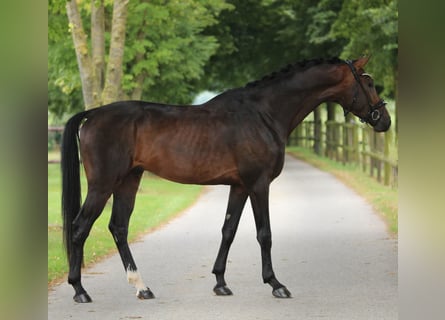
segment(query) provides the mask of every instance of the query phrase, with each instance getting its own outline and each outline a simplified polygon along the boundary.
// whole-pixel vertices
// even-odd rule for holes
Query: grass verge
[[[202,189],[201,186],[174,183],[148,174],[144,174],[138,193],[134,210],[130,221],[129,234],[129,241],[133,241],[148,231],[161,225],[192,204],[198,197]],[[48,164],[48,283],[51,284],[59,281],[66,273],[68,269],[66,258],[62,242],[62,224],[60,204],[61,200],[61,187],[60,166],[56,164]],[[113,252],[118,252],[108,228],[108,224],[110,217],[112,200],[110,199],[101,215],[95,223],[85,245],[84,259],[86,267]],[[85,198],[86,183],[84,176],[81,176],[83,199]]]
[[[348,164],[344,165],[328,158],[315,155],[311,150],[300,147],[290,147],[286,149],[288,153],[324,171],[331,173],[364,198],[371,204],[374,209],[383,219],[386,223],[390,232],[395,236],[398,232],[398,190],[390,187],[382,185],[373,178],[367,175],[356,165]]]

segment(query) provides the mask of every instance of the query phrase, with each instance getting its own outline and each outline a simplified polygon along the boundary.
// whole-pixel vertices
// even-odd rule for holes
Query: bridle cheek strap
[[[371,122],[376,122],[381,118],[382,114],[379,109],[385,106],[386,102],[382,99],[379,100],[376,104],[372,105],[369,97],[364,87],[360,80],[360,76],[358,75],[356,70],[351,60],[345,60],[345,62],[349,67],[356,81],[359,85],[363,91],[366,97],[369,107],[370,105],[370,110],[365,118],[360,118],[361,122],[373,124]],[[352,108],[352,106],[355,102],[357,100],[356,96],[358,92],[358,90],[354,93],[353,102],[351,105]],[[345,110],[345,117],[348,112],[350,111]]]

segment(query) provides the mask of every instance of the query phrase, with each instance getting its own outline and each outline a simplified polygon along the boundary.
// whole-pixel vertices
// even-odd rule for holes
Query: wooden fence
[[[398,171],[397,150],[393,132],[379,133],[374,132],[372,128],[363,124],[331,121],[322,122],[304,121],[292,132],[289,141],[289,145],[295,145],[312,149],[316,153],[327,157],[344,164],[349,163],[359,165],[363,171],[374,177],[380,182],[393,187],[397,187],[398,183]]]
[[[50,126],[52,127],[48,127],[48,163],[58,163],[60,162],[60,158],[57,152],[59,150],[60,146],[60,142],[64,127],[58,126],[59,127]],[[54,155],[54,153],[57,153],[57,156]],[[51,156],[50,154],[51,151]]]

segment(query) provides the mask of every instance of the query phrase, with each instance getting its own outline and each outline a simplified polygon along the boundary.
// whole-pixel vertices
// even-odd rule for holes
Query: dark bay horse
[[[286,141],[292,130],[312,111],[324,101],[338,102],[346,112],[351,112],[379,132],[388,130],[391,122],[385,103],[377,94],[371,77],[362,69],[369,59],[361,58],[350,62],[335,58],[330,60],[312,60],[298,63],[244,87],[226,91],[200,106],[176,106],[137,101],[118,102],[76,114],[66,123],[62,145],[62,174],[63,182],[62,201],[64,241],[69,262],[68,282],[75,288],[75,302],[92,302],[81,283],[81,268],[84,244],[93,224],[101,213],[108,199],[113,195],[112,215],[109,225],[127,274],[128,281],[136,287],[138,297],[142,299],[154,298],[153,293],[144,283],[138,271],[127,242],[128,226],[141,176],[147,170],[161,177],[181,183],[194,184],[220,184],[231,185],[220,248],[212,271],[216,277],[214,292],[218,295],[232,295],[231,291],[226,284],[224,276],[228,254],[247,198],[251,200],[262,259],[262,275],[264,282],[270,284],[275,297],[286,298],[292,295],[277,279],[272,268],[271,253],[271,231],[269,217],[269,185],[280,173],[283,167]],[[81,156],[88,184],[88,193],[81,207],[78,147]]]

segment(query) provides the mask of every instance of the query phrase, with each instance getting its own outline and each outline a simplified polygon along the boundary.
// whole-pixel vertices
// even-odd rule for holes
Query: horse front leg
[[[257,239],[261,247],[262,267],[262,275],[264,283],[271,285],[273,289],[272,294],[278,298],[290,298],[291,294],[287,288],[277,280],[273,270],[272,263],[271,252],[272,242],[270,222],[269,211],[269,184],[263,183],[255,186],[250,194],[250,198],[253,210],[257,232]]]
[[[220,247],[214,266],[212,273],[215,274],[217,283],[214,289],[215,294],[223,296],[232,295],[232,291],[228,288],[224,277],[229,249],[234,239],[240,219],[248,195],[242,186],[233,185],[231,186],[225,220],[222,230],[222,239]]]

